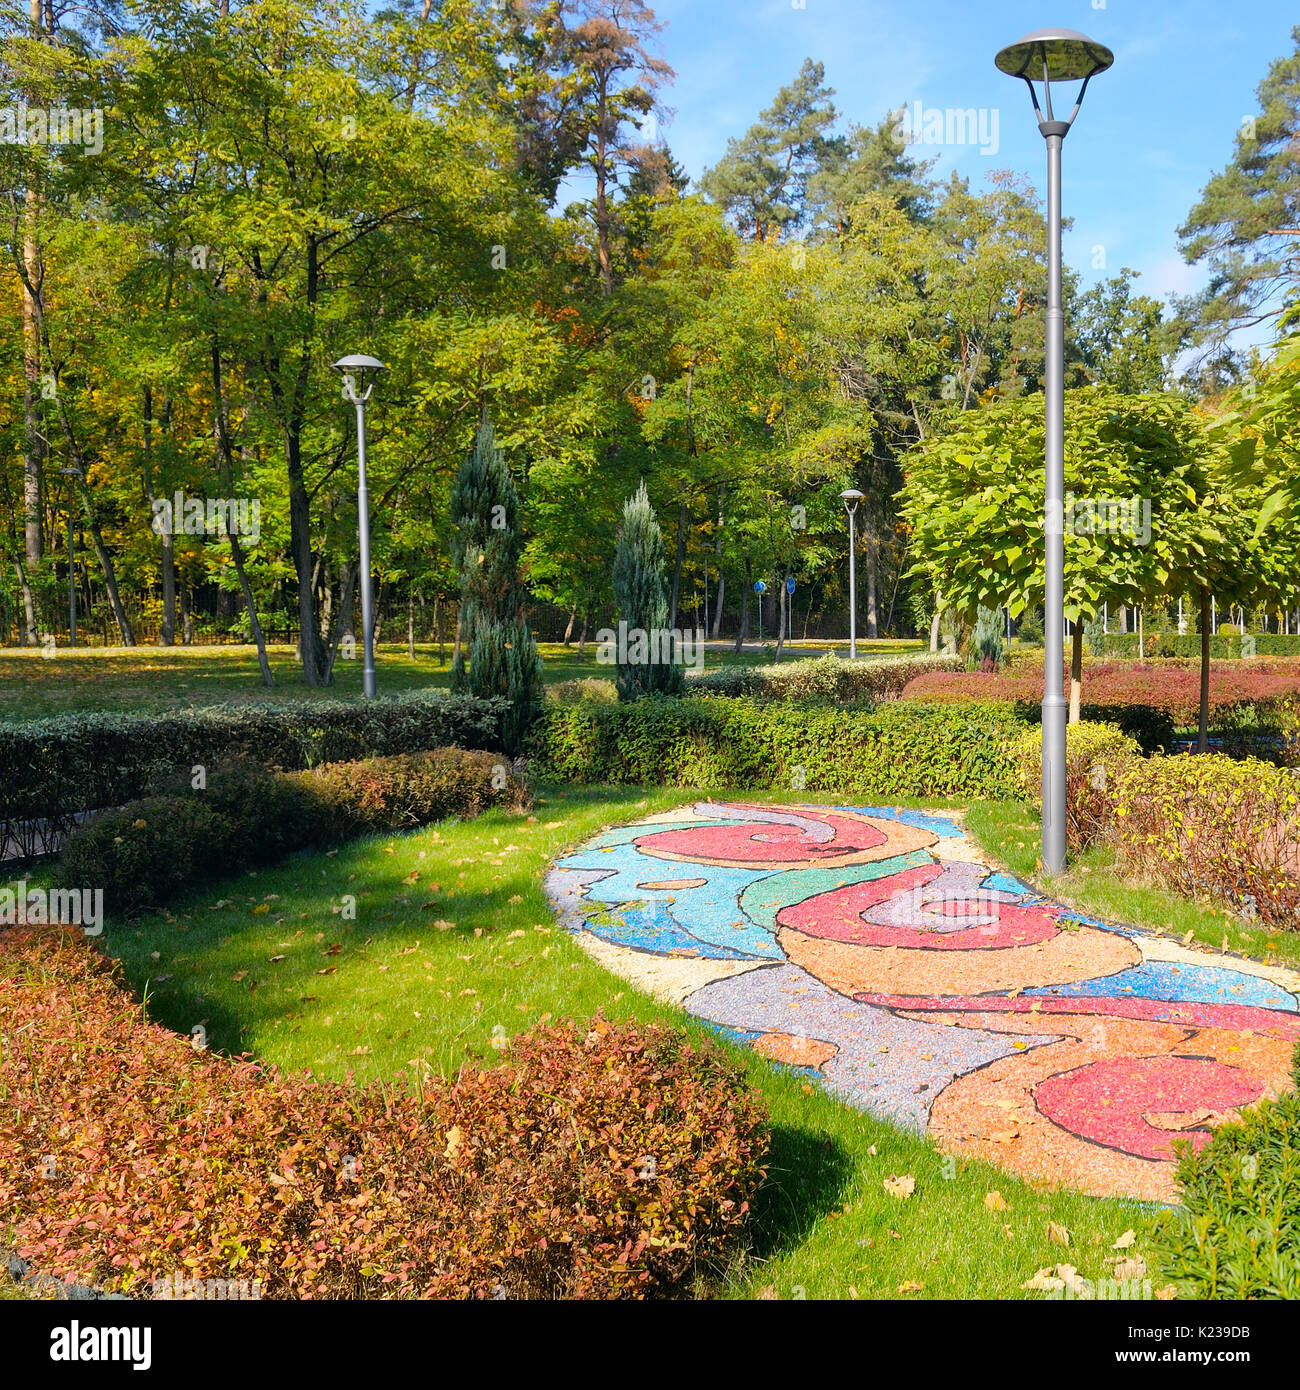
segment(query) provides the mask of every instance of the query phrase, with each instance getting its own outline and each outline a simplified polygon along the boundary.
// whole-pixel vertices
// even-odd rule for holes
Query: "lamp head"
[[[374,385],[374,374],[387,369],[386,365],[374,357],[362,354],[353,354],[342,357],[330,365],[343,374],[343,395],[355,404],[359,404],[369,398]],[[364,392],[358,396],[356,386],[358,378],[366,383]]]
[[[840,497],[846,508],[851,512],[864,497],[863,493],[856,489],[851,488],[843,490],[840,494]]]
[[[1050,28],[1033,31],[999,51],[995,59],[996,67],[1009,75],[1023,79],[1029,87],[1040,128],[1044,135],[1064,135],[1072,124],[1091,78],[1113,65],[1114,56],[1110,49],[1078,31],[1064,28]],[[1052,108],[1051,91],[1052,82],[1083,82],[1070,116],[1064,121],[1055,120]],[[1046,117],[1040,108],[1034,82],[1043,83]]]

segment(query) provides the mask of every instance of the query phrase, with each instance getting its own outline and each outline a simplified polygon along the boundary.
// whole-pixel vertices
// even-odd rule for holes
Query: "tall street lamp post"
[[[1045,873],[1054,874],[1064,869],[1066,853],[1066,730],[1068,706],[1063,687],[1064,435],[1064,319],[1061,300],[1061,161],[1063,140],[1073,124],[1090,79],[1113,64],[1112,51],[1075,30],[1060,28],[1036,30],[998,52],[995,61],[999,70],[1025,81],[1048,153],[1048,301],[1046,313],[1046,487],[1044,516],[1046,549],[1045,602],[1045,679],[1042,709],[1042,857]],[[1082,85],[1067,120],[1056,120],[1052,103],[1051,83],[1081,81]],[[1034,82],[1042,82],[1046,114],[1040,106]]]
[[[855,512],[864,494],[856,489],[846,489],[839,494],[848,514],[850,544],[849,553],[850,621],[850,660],[856,660],[856,547]]]
[[[366,463],[365,405],[371,394],[374,384],[373,373],[387,369],[385,364],[370,356],[355,354],[340,359],[331,365],[343,374],[343,395],[354,405],[356,412],[358,464],[358,504],[360,588],[363,632],[363,690],[366,698],[373,699],[376,694],[373,629],[374,621],[371,592],[369,509]],[[358,377],[366,382],[364,390],[358,390]]]

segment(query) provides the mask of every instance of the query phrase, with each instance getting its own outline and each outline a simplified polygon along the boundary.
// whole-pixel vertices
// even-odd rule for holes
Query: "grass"
[[[1071,858],[1064,873],[1050,878],[1040,875],[1040,825],[1037,811],[1021,802],[982,802],[970,806],[964,823],[976,841],[993,860],[999,861],[1025,882],[1033,882],[1054,897],[1086,913],[1112,921],[1125,922],[1191,940],[1210,947],[1300,969],[1300,933],[1274,929],[1244,920],[1236,911],[1209,901],[1193,901],[1166,890],[1119,874],[1114,848],[1100,845]]]
[[[332,854],[303,856],[200,892],[167,913],[108,925],[102,945],[121,959],[153,1016],[185,1034],[202,1025],[212,1046],[251,1051],[281,1067],[361,1080],[398,1077],[426,1067],[448,1076],[467,1062],[495,1062],[494,1029],[508,1037],[545,1017],[586,1017],[602,1007],[610,1018],[665,1019],[700,1031],[683,1012],[658,1003],[598,967],[553,920],[542,884],[550,860],[608,826],[700,797],[700,791],[575,788],[548,792],[529,816],[493,812],[473,822],[441,824],[407,836],[363,841]],[[945,1159],[927,1141],[841,1104],[800,1077],[739,1048],[749,1079],[761,1094],[774,1127],[769,1179],[755,1205],[752,1248],[717,1282],[716,1292],[729,1297],[1015,1298],[1039,1268],[1067,1261],[1087,1278],[1104,1278],[1113,1241],[1129,1227],[1143,1233],[1145,1210],[1136,1204],[1038,1189],[986,1164]],[[917,1183],[905,1202],[885,1194],[884,1177],[909,1173]],[[1049,1222],[1072,1232],[1068,1250],[1047,1240]],[[985,1205],[991,1191],[1000,1192],[1006,1210]],[[355,919],[343,915],[348,897],[355,899]]]
[[[0,649],[0,721],[100,709],[145,712],[216,703],[346,698],[361,696],[361,659],[337,662],[334,685],[324,690],[306,686],[292,645],[271,646],[267,655],[276,684],[273,689],[262,686],[255,647],[217,646],[58,649],[52,659],[35,649]],[[437,644],[416,644],[414,661],[405,643],[382,644],[376,650],[377,683],[381,693],[449,686],[452,645],[447,642],[440,657]],[[546,683],[611,675],[611,668],[598,662],[596,644],[590,641],[581,659],[576,644],[568,648],[559,643],[540,643]],[[706,669],[735,664],[754,665],[770,660],[770,649],[734,653],[729,646],[705,651]],[[882,640],[858,643],[871,655],[887,656],[922,650],[919,641]],[[793,643],[791,658],[822,653],[847,644]]]

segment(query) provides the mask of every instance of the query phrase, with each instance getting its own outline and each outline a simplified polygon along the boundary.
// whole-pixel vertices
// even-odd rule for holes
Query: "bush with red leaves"
[[[21,928],[0,934],[0,1011],[6,1033],[0,1085],[0,1237],[42,1275],[144,1297],[177,1278],[256,1282],[262,1298],[642,1297],[670,1293],[723,1258],[742,1233],[751,1194],[762,1178],[766,1136],[760,1112],[722,1048],[692,1045],[679,1029],[604,1022],[533,1029],[515,1040],[509,1064],[419,1086],[358,1086],[297,1076],[193,1051],[188,1042],[146,1020],[109,965],[78,936],[56,928]]]

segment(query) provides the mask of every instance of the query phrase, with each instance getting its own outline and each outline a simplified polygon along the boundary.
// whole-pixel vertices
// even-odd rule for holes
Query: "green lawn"
[[[362,660],[338,661],[333,687],[313,690],[305,684],[292,645],[272,646],[267,653],[276,683],[274,690],[262,686],[255,647],[217,646],[60,649],[49,659],[36,649],[0,649],[0,721],[98,709],[144,712],[221,702],[355,697],[361,694]],[[405,643],[380,644],[375,655],[379,694],[448,686],[452,645],[446,643],[440,660],[437,644],[417,644],[413,661]],[[576,643],[567,649],[560,643],[540,644],[546,683],[612,675],[612,668],[598,662],[596,644],[590,641],[581,660]],[[729,646],[706,650],[706,668],[735,664],[760,664],[771,657],[754,647],[736,655]],[[859,644],[866,656],[890,656],[921,650],[921,642],[883,639]],[[788,646],[789,659],[848,646],[824,641]]]
[[[211,887],[163,915],[107,927],[104,943],[147,997],[152,1015],[183,1033],[202,1023],[213,1046],[250,1051],[287,1069],[309,1068],[332,1077],[393,1078],[426,1066],[447,1076],[467,1061],[495,1061],[494,1029],[508,1037],[548,1015],[586,1017],[602,1006],[611,1018],[666,1019],[695,1028],[682,1012],[660,1005],[602,970],[553,922],[541,879],[550,860],[605,827],[697,797],[700,791],[582,788],[548,792],[529,815],[489,814],[472,823],[445,823],[408,836],[366,841],[331,854],[306,856]],[[1012,1298],[1041,1267],[1070,1262],[1087,1278],[1104,1278],[1114,1239],[1131,1226],[1144,1242],[1145,1208],[1038,1189],[984,1164],[947,1161],[928,1142],[840,1104],[803,1080],[740,1049],[739,1054],[773,1121],[771,1176],[755,1206],[752,1249],[727,1273],[716,1291],[734,1297],[903,1297]],[[911,1173],[916,1193],[904,1202],[885,1194],[883,1178]],[[1070,1230],[1069,1249],[1047,1241],[1049,1222]],[[355,921],[344,917],[345,895],[356,898]],[[1007,1208],[984,1201],[998,1191]]]

